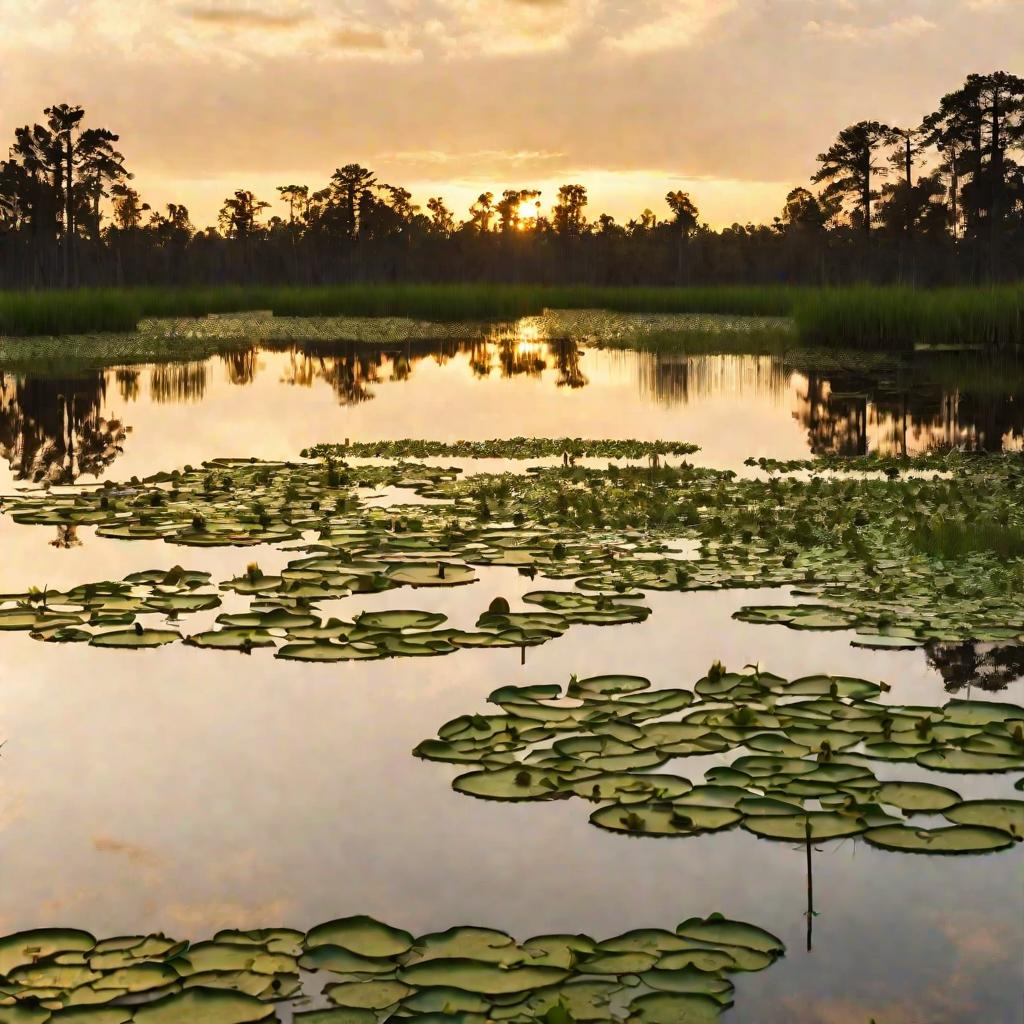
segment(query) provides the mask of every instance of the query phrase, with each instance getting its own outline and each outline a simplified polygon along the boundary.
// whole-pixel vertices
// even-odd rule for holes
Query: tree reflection
[[[1020,447],[1019,439],[1024,432],[1024,407],[1018,398],[1024,384],[1024,370],[1017,355],[963,353],[955,355],[879,356],[873,362],[862,355],[863,365],[842,366],[841,353],[835,354],[839,364],[824,370],[801,367],[798,352],[792,359],[795,403],[793,415],[806,430],[812,454],[860,455],[872,452],[888,455],[905,455],[958,448],[979,451]]]
[[[76,547],[81,546],[82,542],[78,536],[78,528],[77,524],[69,524],[56,526],[56,537],[48,543],[52,546],[59,549],[70,549]]]
[[[956,693],[967,688],[976,687],[987,692],[997,692],[1005,689],[1012,683],[1024,677],[1024,646],[993,643],[931,641],[925,647],[927,663],[940,674],[947,692]]]
[[[582,370],[581,362],[582,352],[578,344],[570,339],[551,343],[550,348],[553,354],[558,375],[556,383],[558,387],[567,387],[571,389],[584,388],[589,382]]]
[[[204,361],[188,361],[190,362],[154,364],[150,373],[150,393],[154,402],[161,404],[182,404],[201,401],[205,394],[208,381],[208,363]]]
[[[258,350],[255,346],[245,349],[232,351],[221,354],[221,359],[224,365],[229,382],[234,385],[245,386],[253,383],[258,367]]]
[[[127,430],[120,420],[104,418],[101,411],[106,392],[106,376],[102,371],[78,378],[28,378],[0,373],[0,454],[10,465],[15,479],[37,483],[70,484],[81,475],[100,476],[122,451]]]

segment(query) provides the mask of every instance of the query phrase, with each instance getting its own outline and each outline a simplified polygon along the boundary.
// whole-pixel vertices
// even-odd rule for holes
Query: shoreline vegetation
[[[671,175],[645,199],[649,205],[622,222],[592,205],[586,183],[567,181],[545,192],[514,168],[516,179],[491,182],[466,209],[450,206],[443,195],[421,196],[338,152],[315,182],[293,182],[255,193],[240,179],[224,198],[215,225],[198,224],[180,201],[156,208],[132,185],[133,174],[115,131],[91,120],[80,105],[61,103],[45,108],[39,121],[16,127],[7,159],[0,159],[0,288],[93,287],[402,282],[545,282],[550,285],[701,286],[745,283],[840,287],[863,283],[925,287],[1019,281],[1024,275],[1024,78],[1003,70],[974,73],[899,126],[865,118],[840,128],[808,179],[780,189],[778,212],[768,220],[712,226],[701,215],[699,194],[681,191]]]
[[[0,292],[0,337],[38,337],[103,333],[132,334],[146,321],[258,312],[280,318],[399,317],[426,322],[506,322],[543,314],[547,310],[595,310],[649,314],[699,314],[770,318],[763,330],[727,326],[715,335],[736,336],[736,344],[757,344],[768,336],[796,339],[802,344],[851,348],[905,350],[924,345],[1003,347],[1024,344],[1024,285],[930,289],[866,286],[837,288],[716,286],[712,287],[566,287],[468,284],[464,285],[358,285],[310,287],[249,287],[90,289]],[[701,331],[657,331],[598,340],[610,347],[683,348]]]

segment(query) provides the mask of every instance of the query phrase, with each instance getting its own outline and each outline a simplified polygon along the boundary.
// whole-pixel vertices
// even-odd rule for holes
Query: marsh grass
[[[553,309],[603,309],[618,312],[719,314],[761,317],[793,317],[801,343],[858,348],[908,349],[920,344],[993,346],[1024,343],[1024,286],[922,290],[870,287],[823,289],[776,286],[648,287],[566,287],[475,284],[445,285],[356,285],[309,287],[280,286],[112,289],[0,293],[0,335],[19,336],[133,331],[143,318],[183,318],[244,311],[271,310],[279,317],[392,316],[434,321],[511,320]]]
[[[793,302],[792,292],[777,288],[600,288],[491,285],[356,285],[313,287],[272,286],[196,288],[88,289],[0,294],[0,335],[53,335],[107,331],[132,331],[143,318],[183,318],[242,311],[271,310],[280,317],[391,316],[440,321],[477,320],[511,320],[540,313],[547,308],[576,309],[602,308],[623,312],[691,312],[786,316]]]
[[[917,290],[902,288],[858,287],[823,290],[795,295],[792,311],[802,343],[895,350],[912,348],[918,345],[980,346],[991,347],[1024,344],[1024,285],[1011,286]]]
[[[990,553],[1005,559],[1024,556],[1024,527],[1015,523],[1004,523],[992,518],[979,518],[970,521],[945,517],[936,517],[916,529],[912,534],[913,546],[922,553],[947,559],[956,559],[979,553]]]

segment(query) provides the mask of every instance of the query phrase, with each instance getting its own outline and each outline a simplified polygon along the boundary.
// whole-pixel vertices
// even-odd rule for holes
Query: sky
[[[223,198],[239,187],[276,201],[276,185],[324,186],[336,166],[356,162],[374,169],[380,180],[409,188],[418,202],[441,194],[461,218],[479,192],[539,187],[546,207],[562,182],[588,186],[591,215],[607,211],[623,222],[650,207],[662,217],[668,190],[688,190],[711,226],[772,220],[790,187],[805,183],[839,129],[862,118],[913,126],[971,71],[1024,71],[1024,0],[181,0],[0,0],[0,136],[41,117],[43,107],[64,101],[85,106],[89,122],[115,130],[142,197],[154,206],[183,201],[199,226],[214,222]]]

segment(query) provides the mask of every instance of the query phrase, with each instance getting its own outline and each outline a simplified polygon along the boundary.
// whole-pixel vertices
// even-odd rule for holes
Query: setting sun
[[[535,226],[540,217],[541,205],[540,200],[531,199],[522,202],[517,211],[517,219],[519,230],[525,230]]]

